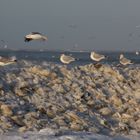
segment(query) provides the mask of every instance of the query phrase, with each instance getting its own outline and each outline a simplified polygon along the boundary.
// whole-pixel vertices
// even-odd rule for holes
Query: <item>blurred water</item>
[[[49,51],[42,52],[32,51],[1,51],[0,54],[0,56],[7,57],[16,56],[18,60],[27,60],[39,62],[43,62],[43,61],[56,63],[61,64],[59,58],[62,53],[64,53],[68,55],[70,55],[76,58],[77,60],[71,64],[77,65],[81,65],[91,63],[96,63],[90,59],[90,52],[67,52]],[[100,62],[102,63],[109,64],[115,64],[119,63],[119,58],[120,52],[98,52],[105,55],[106,57],[107,55],[107,59],[106,59]],[[127,52],[123,54],[128,58],[131,59],[134,64],[140,64],[140,55],[136,55],[135,52]]]

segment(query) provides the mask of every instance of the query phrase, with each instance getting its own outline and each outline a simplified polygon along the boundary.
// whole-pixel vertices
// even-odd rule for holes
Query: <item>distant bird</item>
[[[123,54],[120,54],[120,64],[124,65],[133,64],[130,59],[125,58]]]
[[[28,42],[34,40],[38,40],[47,41],[49,39],[47,37],[42,34],[38,32],[33,32],[29,34],[24,37],[25,38],[25,42]]]
[[[74,59],[76,58],[63,54],[61,54],[60,59],[61,62],[65,64],[68,64],[76,60]]]
[[[96,53],[93,51],[92,53],[91,51],[90,57],[91,59],[98,62],[102,60],[103,59],[105,59],[105,56],[100,54]]]
[[[140,25],[137,25],[136,28],[139,28],[140,26]]]
[[[3,48],[5,49],[9,46],[7,46],[5,41],[3,40],[0,41],[3,43]]]
[[[140,52],[136,51],[136,55],[139,55],[139,53]]]
[[[76,29],[77,27],[77,25],[75,24],[71,24],[67,26],[70,28]]]
[[[17,62],[17,60],[15,56],[11,57],[12,58],[7,58],[0,56],[0,66],[3,66],[11,64]]]
[[[133,37],[134,35],[134,33],[132,31],[130,34],[129,32],[129,37]]]
[[[52,58],[55,58],[55,55],[52,55]]]

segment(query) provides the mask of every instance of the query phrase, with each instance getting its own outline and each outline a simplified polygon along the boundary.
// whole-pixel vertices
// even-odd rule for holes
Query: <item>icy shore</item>
[[[43,62],[38,64],[28,61],[19,61],[17,64],[0,68],[0,133],[5,135],[7,139],[11,137],[6,135],[6,134],[22,132],[23,133],[31,131],[36,134],[43,129],[47,128],[63,132],[68,131],[94,133],[93,137],[97,137],[95,134],[112,136],[121,135],[138,135],[140,131],[140,66],[138,65],[124,67],[120,67],[108,65],[95,65],[91,64],[82,66],[67,67],[67,66]],[[72,135],[73,139],[79,139],[80,135],[78,133],[78,136]],[[63,136],[59,136],[59,140],[66,136],[65,135]],[[88,134],[89,140],[92,134]],[[86,134],[83,137],[85,138]]]

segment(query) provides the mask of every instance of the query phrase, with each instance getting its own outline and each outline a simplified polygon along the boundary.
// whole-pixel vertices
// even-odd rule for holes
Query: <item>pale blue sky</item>
[[[26,49],[39,49],[68,50],[111,50],[131,51],[140,50],[140,28],[136,28],[137,25],[140,25],[140,0],[21,0],[0,0],[0,40],[5,40],[9,48]],[[24,36],[33,31],[40,32],[48,36],[48,43],[40,42],[36,42],[24,43]],[[0,42],[1,49],[4,43]]]

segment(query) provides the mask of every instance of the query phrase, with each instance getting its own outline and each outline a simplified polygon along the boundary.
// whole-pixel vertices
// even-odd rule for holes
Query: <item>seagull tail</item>
[[[43,36],[42,40],[45,41],[49,40],[48,39],[48,37],[44,36]]]

